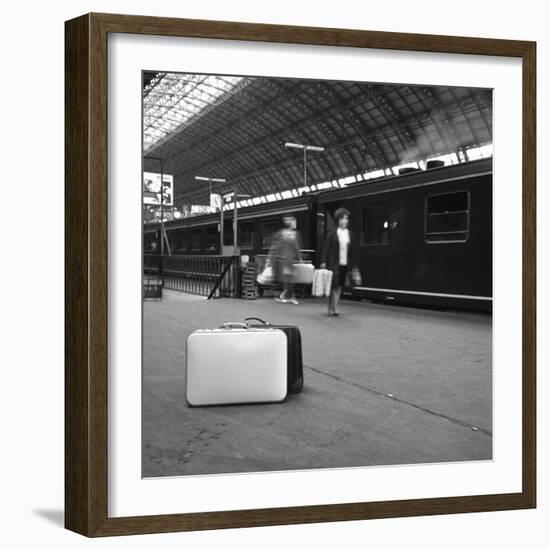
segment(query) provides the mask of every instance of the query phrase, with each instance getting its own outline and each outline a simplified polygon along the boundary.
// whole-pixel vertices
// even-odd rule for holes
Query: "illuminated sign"
[[[210,213],[214,211],[211,206],[207,205],[191,205],[191,213],[194,214],[201,214]]]

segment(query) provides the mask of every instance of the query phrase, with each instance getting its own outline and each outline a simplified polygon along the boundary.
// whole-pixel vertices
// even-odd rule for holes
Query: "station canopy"
[[[144,169],[159,172],[157,159],[162,158],[164,173],[174,175],[175,204],[208,204],[209,183],[195,179],[201,177],[224,179],[227,183],[212,183],[212,192],[226,192],[233,189],[261,202],[295,196],[302,192],[342,186],[359,181],[398,172],[399,167],[408,166],[424,168],[427,160],[439,158],[450,164],[492,155],[492,93],[490,89],[458,87],[317,80],[168,73],[144,73],[143,102]],[[304,149],[285,147],[288,142],[324,148],[307,152],[307,179],[304,184]]]

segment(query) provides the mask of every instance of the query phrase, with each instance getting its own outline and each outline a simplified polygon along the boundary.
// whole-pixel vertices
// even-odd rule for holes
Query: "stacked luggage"
[[[186,398],[190,406],[280,402],[284,401],[288,393],[299,393],[303,386],[303,374],[301,336],[298,328],[290,325],[271,325],[257,318],[248,318],[246,323],[227,323],[216,329],[205,329],[197,330],[190,334],[187,340],[187,359]],[[250,325],[248,321],[257,321],[261,324]]]
[[[256,265],[252,262],[248,262],[246,266],[242,271],[241,286],[241,298],[248,300],[252,300],[256,299],[258,294],[258,290],[256,284]]]

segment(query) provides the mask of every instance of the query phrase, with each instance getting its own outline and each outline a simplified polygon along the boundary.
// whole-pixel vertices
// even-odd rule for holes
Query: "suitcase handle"
[[[229,323],[225,323],[220,326],[221,329],[228,329],[235,328],[248,329],[248,327],[245,323],[231,322],[227,322]]]
[[[244,319],[245,323],[249,321],[254,320],[258,321],[266,325],[271,324],[258,317],[249,317]]]

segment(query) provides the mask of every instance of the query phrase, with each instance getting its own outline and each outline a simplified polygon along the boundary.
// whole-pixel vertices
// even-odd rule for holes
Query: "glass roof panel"
[[[191,74],[157,73],[145,87],[143,91],[143,129],[144,151],[148,151],[155,145],[181,128],[188,125],[217,105],[221,103],[254,80],[246,77]]]

